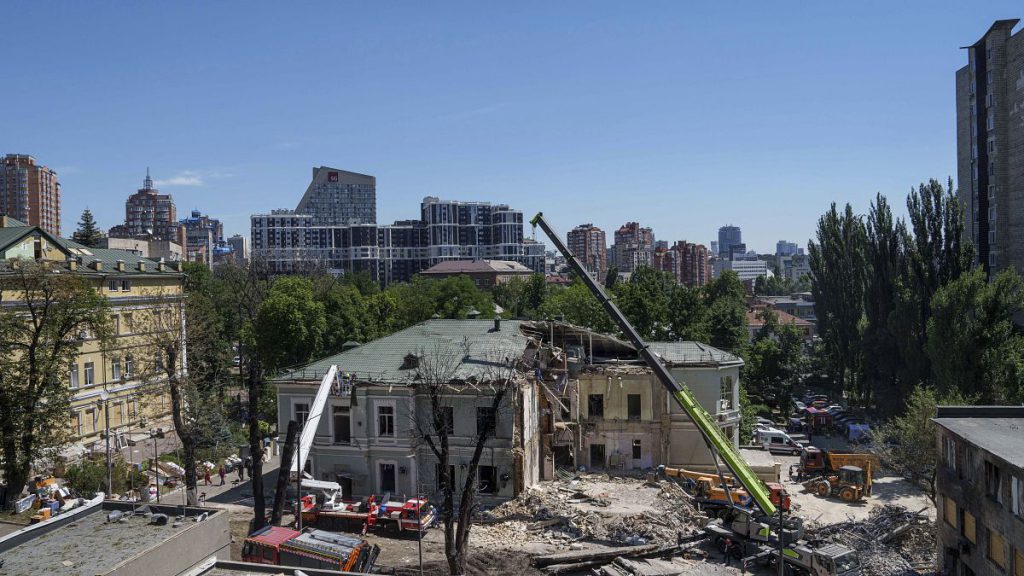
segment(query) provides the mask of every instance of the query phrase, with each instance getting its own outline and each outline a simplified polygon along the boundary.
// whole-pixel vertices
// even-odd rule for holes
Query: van
[[[798,455],[803,451],[803,446],[795,441],[785,432],[774,429],[768,430],[758,430],[756,434],[757,444],[761,445],[764,450],[771,452],[782,452],[794,455]]]

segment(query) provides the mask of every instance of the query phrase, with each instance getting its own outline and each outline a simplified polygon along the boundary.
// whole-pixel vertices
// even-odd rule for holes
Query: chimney
[[[182,261],[179,260],[174,262],[174,270],[177,272],[182,272],[183,268]]]
[[[73,272],[77,271],[77,268],[78,262],[76,258],[69,258],[67,262],[68,268],[69,270]]]
[[[501,318],[499,317],[495,317],[494,322],[494,331],[498,333],[501,329]]]
[[[95,260],[91,262],[91,266],[94,270],[98,271],[102,271],[103,267],[103,262],[99,260]]]
[[[116,269],[121,272],[125,271],[125,261],[120,259],[116,261]]]
[[[143,272],[147,271],[146,270],[146,265],[145,261],[141,260],[138,263],[138,271]]]
[[[160,272],[164,272],[165,270],[165,263],[162,258],[161,259],[157,264],[157,271]]]

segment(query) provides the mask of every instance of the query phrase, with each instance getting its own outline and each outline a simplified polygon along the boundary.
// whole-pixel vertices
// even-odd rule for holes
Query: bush
[[[101,457],[97,459],[85,460],[81,462],[67,467],[64,478],[68,488],[74,493],[83,497],[90,497],[97,492],[106,492],[107,476],[105,459]],[[111,477],[113,484],[113,493],[122,494],[133,488],[138,489],[147,485],[149,479],[145,474],[129,466],[124,460],[119,458],[113,461]]]

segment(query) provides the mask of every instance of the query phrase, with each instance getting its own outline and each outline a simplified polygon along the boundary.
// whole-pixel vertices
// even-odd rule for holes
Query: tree
[[[286,276],[275,279],[266,297],[259,305],[253,325],[255,341],[268,370],[272,371],[312,360],[320,355],[327,326],[324,303],[315,298],[312,282],[306,277]]]
[[[223,386],[229,378],[227,366],[227,344],[220,336],[218,317],[207,294],[197,291],[191,293],[155,295],[149,307],[134,311],[134,331],[141,334],[142,345],[135,349],[134,364],[140,368],[139,377],[148,393],[162,396],[166,393],[171,399],[171,414],[177,436],[182,445],[182,466],[185,471],[186,497],[189,505],[198,505],[197,450],[215,445],[228,434],[223,411]],[[200,283],[184,283],[195,287]]]
[[[611,265],[613,266],[609,266],[605,279],[604,286],[607,290],[611,290],[615,287],[618,280],[619,272],[617,266]]]
[[[644,339],[666,340],[670,331],[669,316],[669,298],[675,283],[670,275],[649,266],[638,266],[631,275],[628,282],[616,284],[616,303]]]
[[[919,384],[910,394],[903,414],[892,419],[873,433],[875,451],[887,465],[916,484],[923,487],[934,503],[935,497],[935,481],[937,456],[935,423],[931,420],[936,416],[938,404],[959,405],[967,403],[964,397],[957,395],[943,397],[937,394],[934,389]]]
[[[322,355],[330,355],[341,351],[345,342],[354,341],[363,343],[379,337],[377,322],[369,306],[369,298],[365,297],[354,285],[338,282],[328,275],[317,279],[315,283],[316,300],[324,304],[325,328],[323,335]]]
[[[561,289],[554,289],[538,310],[538,317],[553,319],[562,316],[568,323],[589,328],[599,332],[615,334],[618,330],[614,322],[605,311],[601,304],[581,280],[577,279],[569,286]]]
[[[847,204],[841,215],[833,202],[830,210],[819,219],[816,242],[809,242],[809,260],[812,273],[812,288],[819,333],[824,343],[831,374],[842,390],[849,393],[852,402],[866,405],[869,401],[860,385],[861,350],[860,324],[863,314],[866,267],[865,254],[866,232],[861,217],[854,215],[851,205]]]
[[[250,478],[254,503],[253,530],[266,526],[266,505],[262,472],[262,465],[263,435],[260,429],[264,393],[264,381],[267,363],[259,346],[256,327],[261,306],[270,290],[271,280],[265,261],[253,257],[247,267],[225,266],[219,269],[221,281],[227,288],[223,293],[222,308],[234,311],[225,327],[226,331],[238,345],[241,373],[244,380],[248,398],[248,411],[247,416],[249,447],[253,457]]]
[[[461,358],[471,355],[469,349],[454,349],[441,346],[431,351],[419,353],[415,382],[417,396],[426,399],[426,408],[422,413],[418,409],[413,419],[415,428],[413,432],[416,442],[427,446],[436,459],[442,495],[440,513],[444,528],[445,552],[451,575],[465,575],[469,539],[477,504],[478,490],[478,470],[488,439],[495,437],[502,411],[506,412],[515,401],[514,397],[521,377],[512,363],[504,359],[495,359],[484,363],[490,366],[483,375],[467,377]],[[450,415],[453,408],[451,403],[456,396],[478,397],[485,401],[492,418],[482,420],[478,412],[476,433],[471,439],[473,452],[466,466],[465,482],[459,488],[451,476],[453,465],[451,438],[453,431]],[[464,343],[467,348],[473,343]]]
[[[90,209],[86,208],[82,213],[81,219],[78,224],[78,228],[71,238],[76,242],[87,247],[97,247],[103,235],[97,226]]]
[[[683,285],[676,285],[672,289],[668,305],[668,321],[672,337],[677,340],[698,341],[708,341],[707,328],[704,318],[705,309],[700,289]]]
[[[927,354],[931,362],[933,379],[937,390],[943,395],[960,394],[978,397],[984,404],[1018,404],[1024,401],[1024,338],[1014,319],[1024,308],[1024,283],[1013,269],[1004,270],[990,282],[985,281],[984,271],[979,269],[962,276],[940,288],[932,300],[932,311],[927,330]]]
[[[34,463],[48,453],[55,452],[68,440],[67,418],[71,395],[65,375],[82,347],[81,333],[85,332],[97,338],[101,345],[106,345],[110,337],[109,309],[106,300],[83,276],[72,274],[56,274],[34,262],[20,260],[0,277],[0,294],[7,299],[0,308],[0,442],[3,452],[3,473],[8,486],[5,507],[10,509],[20,496]]]
[[[792,389],[803,368],[802,337],[796,326],[779,324],[776,312],[769,308],[763,308],[757,316],[765,322],[745,355],[744,373],[741,381],[746,382],[750,390],[757,390],[757,396],[762,402],[778,407],[785,407],[792,394]]]
[[[747,342],[748,336],[746,326],[746,290],[735,271],[727,270],[703,288],[706,311],[704,317],[704,331],[713,346],[728,351],[737,351]]]

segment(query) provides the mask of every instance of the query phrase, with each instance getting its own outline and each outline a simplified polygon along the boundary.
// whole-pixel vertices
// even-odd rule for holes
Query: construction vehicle
[[[309,530],[302,532],[285,527],[267,526],[248,536],[243,544],[242,555],[244,561],[253,563],[326,569],[362,573],[371,573],[381,548],[356,537],[319,530]]]
[[[578,258],[568,249],[560,236],[556,234],[544,218],[541,212],[530,221],[534,227],[540,226],[559,252],[563,255],[580,280],[587,286],[670,395],[686,413],[701,433],[710,451],[718,473],[719,484],[727,493],[729,489],[719,465],[719,457],[751,498],[753,507],[739,506],[731,496],[727,498],[736,513],[728,528],[722,528],[728,539],[752,544],[756,555],[764,553],[764,548],[773,538],[780,544],[780,557],[795,571],[814,571],[815,576],[832,576],[860,574],[856,551],[841,545],[831,545],[821,555],[821,560],[817,565],[800,563],[801,554],[795,550],[802,537],[802,522],[796,517],[784,522],[781,512],[778,519],[773,517],[778,509],[772,499],[771,490],[753,471],[734,445],[724,434],[713,417],[701,406],[692,392],[685,386],[677,382],[668,369],[648,346],[633,326],[589,273]],[[709,523],[709,536],[723,524]]]
[[[838,497],[845,502],[849,503],[861,500],[865,496],[866,476],[864,469],[854,466],[843,466],[836,474],[816,477],[801,483],[805,489],[816,494],[820,497]]]
[[[718,507],[723,510],[731,512],[735,505],[750,507],[752,499],[745,489],[736,485],[732,476],[726,475],[718,476],[710,473],[663,466],[659,466],[659,472],[661,476],[674,479],[685,488],[691,491],[695,497],[696,502],[705,510]],[[770,492],[772,504],[789,511],[791,500],[781,483],[770,482],[766,484]],[[730,486],[728,491],[721,485],[722,481]]]
[[[342,500],[340,485],[334,482],[302,479],[302,488],[320,489],[320,495],[305,495],[300,498],[302,509],[302,519],[305,524],[333,530],[359,530],[365,535],[370,529],[400,533],[420,532],[429,529],[437,522],[438,516],[435,508],[424,498],[415,498],[402,501],[392,501],[389,493],[378,499],[375,494],[360,500]]]
[[[810,479],[828,476],[838,476],[841,469],[848,466],[860,468],[864,473],[864,477],[854,484],[867,496],[871,496],[872,486],[872,474],[879,469],[880,461],[876,455],[863,453],[846,453],[835,451],[823,451],[815,447],[808,447],[801,455],[800,462],[791,466],[788,474],[793,481],[804,483]]]

